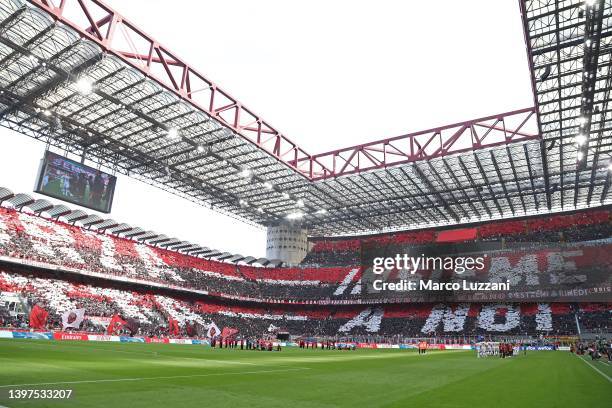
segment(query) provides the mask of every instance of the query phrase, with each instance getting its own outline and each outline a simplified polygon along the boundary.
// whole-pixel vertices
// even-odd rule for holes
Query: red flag
[[[109,325],[107,329],[107,334],[111,335],[113,334],[124,326],[127,322],[122,319],[119,315],[115,314],[110,321]]]
[[[177,335],[179,334],[179,330],[178,321],[174,319],[170,318],[169,319],[169,333],[173,335]]]
[[[30,327],[37,329],[42,329],[45,327],[48,315],[48,313],[43,307],[42,309],[37,303],[32,309],[30,313],[29,319],[29,323]]]
[[[238,329],[233,328],[229,327],[224,327],[221,334],[222,336],[222,337],[226,338],[231,337],[238,333]]]
[[[188,336],[192,337],[196,335],[197,334],[196,325],[196,324],[192,322],[191,324],[187,323],[185,323],[185,329]]]

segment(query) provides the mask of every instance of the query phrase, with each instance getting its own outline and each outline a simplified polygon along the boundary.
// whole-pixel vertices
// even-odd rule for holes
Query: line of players
[[[483,342],[476,345],[478,358],[491,357],[491,356],[495,357],[499,356],[501,358],[512,357],[510,356],[518,355],[519,351],[519,346],[512,343],[503,343]]]
[[[239,340],[234,338],[213,337],[210,342],[211,349],[219,348],[220,349],[224,348],[245,350],[274,351],[281,351],[281,346],[279,342],[275,348],[271,340],[261,339],[254,339],[248,338]]]
[[[264,338],[258,339],[245,338],[247,339],[224,338],[220,336],[215,336],[210,341],[211,348],[228,349],[271,351],[281,351],[281,346],[278,341],[274,347],[273,340]],[[298,344],[300,349],[317,349],[319,348],[323,350],[356,350],[356,345],[354,344],[337,343],[332,341],[327,341],[319,343],[300,340]]]
[[[301,340],[297,343],[300,349],[309,349],[307,348],[315,349],[319,348],[323,350],[356,350],[356,345],[352,343],[338,343],[331,341],[325,341],[320,343],[316,341],[309,341]]]

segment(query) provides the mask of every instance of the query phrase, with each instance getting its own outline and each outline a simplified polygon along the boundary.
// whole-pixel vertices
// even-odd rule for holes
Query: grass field
[[[531,352],[527,355],[508,359],[477,359],[472,351],[431,352],[424,356],[405,350],[375,350],[335,351],[285,349],[281,352],[266,352],[231,350],[212,350],[208,347],[163,344],[56,342],[41,340],[0,340],[0,405],[8,407],[202,407],[427,407],[471,408],[486,407],[578,407],[591,408],[612,406],[612,368],[607,363],[584,361],[568,352]],[[73,389],[73,397],[69,400],[40,401],[8,399],[9,389],[55,389]]]

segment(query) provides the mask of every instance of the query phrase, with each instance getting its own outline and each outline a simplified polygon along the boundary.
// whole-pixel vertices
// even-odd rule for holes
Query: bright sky
[[[517,0],[465,0],[409,1],[313,0],[301,3],[278,0],[182,0],[169,3],[165,0],[107,0],[108,4],[210,78],[312,154],[405,133],[531,106],[533,101],[519,9]],[[265,231],[236,221],[126,177],[119,177],[111,218],[213,248],[254,256],[265,256]],[[0,133],[0,184],[18,192],[31,192],[44,145],[1,128]]]

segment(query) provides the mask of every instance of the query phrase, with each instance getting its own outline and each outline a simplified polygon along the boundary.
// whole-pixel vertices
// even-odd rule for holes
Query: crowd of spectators
[[[585,303],[578,306],[576,315],[582,331],[593,333],[608,333],[612,332],[612,315],[610,305],[595,303]]]
[[[0,207],[0,255],[48,264],[110,276],[117,276],[181,288],[204,291],[221,296],[260,299],[330,298],[335,289],[351,268],[347,267],[323,268],[268,268],[229,264],[190,256],[184,254],[150,246],[130,240],[31,215]]]
[[[381,338],[434,337],[475,337],[489,335],[577,335],[576,315],[583,332],[592,329],[609,333],[612,305],[603,303],[576,304],[558,303],[485,304],[481,303],[460,304],[428,303],[400,304],[375,307],[355,306],[328,307],[311,305],[252,305],[220,302],[214,299],[180,298],[148,292],[135,292],[117,287],[103,287],[51,278],[42,272],[16,271],[0,271],[0,284],[5,292],[20,296],[29,309],[36,304],[49,312],[46,328],[61,330],[61,314],[67,310],[86,309],[86,318],[82,326],[74,330],[96,333],[104,332],[111,317],[117,315],[132,323],[123,327],[118,334],[150,336],[190,336],[205,337],[209,325],[213,323],[219,328],[229,327],[237,329],[243,336],[259,336],[263,333],[280,330],[304,337],[326,337],[360,339],[379,342]],[[0,305],[1,326],[12,328],[25,328],[29,310],[7,313],[4,305]],[[178,321],[178,333],[170,333],[170,320]]]
[[[475,238],[456,242],[456,245],[484,242],[488,244],[497,242],[502,249],[506,243],[522,243],[523,248],[529,244],[580,242],[612,237],[612,228],[609,210],[591,210],[568,215],[559,215],[538,217],[515,221],[490,222],[474,227],[476,231]],[[348,265],[359,265],[364,251],[383,250],[390,246],[430,247],[437,244],[438,230],[427,230],[423,231],[391,233],[383,235],[366,237],[358,239],[354,238],[316,241],[304,260],[303,264],[325,266]]]
[[[365,247],[398,243],[413,245],[415,250],[430,247],[438,248],[444,256],[444,244],[434,242],[436,237],[434,231],[409,232],[357,240],[322,241],[317,243],[306,259],[306,263],[316,264],[290,268],[266,268],[224,263],[191,256],[45,218],[0,207],[0,255],[96,273],[108,277],[128,278],[144,283],[155,283],[171,287],[206,292],[211,295],[235,299],[279,302],[380,298],[381,294],[363,289],[361,284],[362,270],[351,258]],[[589,211],[582,213],[521,221],[509,221],[486,224],[479,228],[479,238],[475,241],[453,243],[453,250],[459,253],[477,251],[483,240],[506,240],[510,242],[554,236],[556,240],[576,240],[580,243],[610,236],[611,231],[608,211]]]

